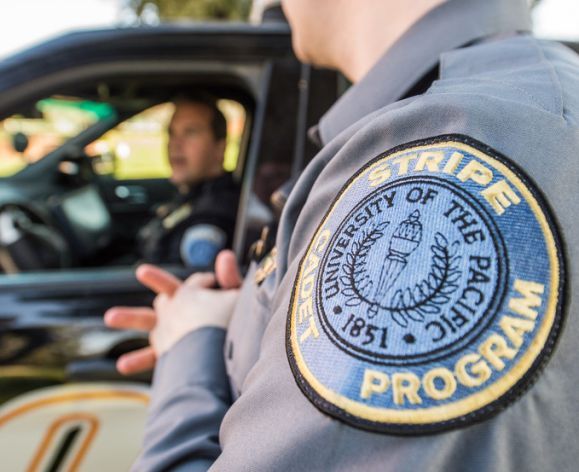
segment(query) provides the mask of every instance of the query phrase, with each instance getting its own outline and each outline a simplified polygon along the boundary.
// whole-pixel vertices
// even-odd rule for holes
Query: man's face
[[[211,129],[211,122],[213,118],[211,109],[205,105],[191,102],[181,102],[177,104],[169,126],[168,156],[172,172],[170,179],[177,186],[191,185],[206,179],[218,176],[222,171],[223,157],[225,145],[224,140],[216,140]]]

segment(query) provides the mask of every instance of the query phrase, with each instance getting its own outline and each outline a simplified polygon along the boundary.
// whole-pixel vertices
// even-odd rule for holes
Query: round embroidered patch
[[[483,419],[519,396],[531,383],[552,350],[562,322],[563,263],[556,231],[547,209],[531,183],[508,160],[482,144],[462,136],[444,136],[403,146],[379,156],[354,175],[335,199],[306,250],[296,277],[288,321],[288,358],[299,387],[318,408],[356,427],[391,433],[425,433],[462,425]]]

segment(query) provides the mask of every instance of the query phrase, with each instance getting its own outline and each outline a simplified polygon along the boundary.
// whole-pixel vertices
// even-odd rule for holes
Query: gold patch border
[[[527,186],[516,173],[496,158],[487,154],[468,144],[453,139],[444,141],[409,147],[384,156],[371,164],[356,177],[350,181],[333,203],[311,240],[303,259],[304,261],[310,255],[314,244],[337,205],[352,186],[357,183],[373,169],[377,166],[404,154],[419,151],[450,147],[470,153],[500,172],[519,190],[532,210],[539,223],[545,238],[551,269],[550,295],[547,304],[543,321],[535,337],[526,351],[515,366],[505,375],[485,388],[459,401],[439,406],[402,411],[393,409],[372,407],[352,400],[329,389],[316,379],[305,363],[298,344],[295,324],[298,304],[295,300],[291,306],[290,325],[290,340],[294,361],[300,373],[310,386],[322,399],[356,417],[370,422],[397,425],[428,425],[452,421],[480,410],[494,402],[507,393],[527,374],[541,353],[549,338],[556,316],[559,299],[560,277],[560,266],[555,238],[541,206]],[[298,291],[304,268],[302,263],[294,287]]]

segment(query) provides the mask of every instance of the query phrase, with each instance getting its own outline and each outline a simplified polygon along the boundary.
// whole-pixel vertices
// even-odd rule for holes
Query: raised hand
[[[215,267],[216,273],[195,273],[184,282],[171,274],[155,266],[145,264],[138,267],[136,274],[138,280],[157,294],[154,304],[155,309],[148,307],[113,307],[105,312],[105,324],[111,328],[140,330],[150,333],[150,346],[124,354],[117,360],[117,369],[123,374],[128,375],[152,369],[158,357],[182,337],[193,330],[206,326],[217,326],[226,328],[237,296],[237,291],[242,281],[234,253],[226,249],[217,256]],[[222,290],[214,290],[217,282]]]

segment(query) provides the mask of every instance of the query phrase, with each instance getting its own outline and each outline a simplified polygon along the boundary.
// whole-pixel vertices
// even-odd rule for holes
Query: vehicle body
[[[239,117],[230,167],[242,186],[234,248],[242,261],[250,244],[259,234],[263,221],[252,217],[254,194],[272,193],[267,171],[259,174],[264,162],[276,166],[276,181],[297,175],[316,149],[306,141],[306,131],[338,96],[337,74],[303,67],[293,56],[288,28],[283,23],[266,26],[206,25],[132,28],[71,33],[0,62],[0,115],[4,132],[4,157],[0,189],[0,265],[5,273],[0,275],[0,446],[6,470],[71,470],[82,464],[81,470],[126,470],[138,450],[146,406],[148,375],[122,378],[113,367],[118,356],[148,342],[142,333],[112,331],[103,326],[102,315],[112,305],[142,305],[151,303],[153,294],[137,283],[133,271],[138,258],[134,251],[136,230],[152,217],[155,207],[171,198],[175,191],[167,179],[166,162],[143,148],[164,149],[159,123],[148,122],[148,115],[170,116],[171,97],[186,89],[202,87],[220,98]],[[70,115],[81,117],[65,137],[54,135],[54,129],[66,127],[59,120]],[[196,268],[167,267],[182,277]],[[152,128],[156,141],[141,143]],[[130,160],[141,152],[149,164]],[[14,242],[13,231],[25,236]],[[107,147],[113,138],[123,142]]]

